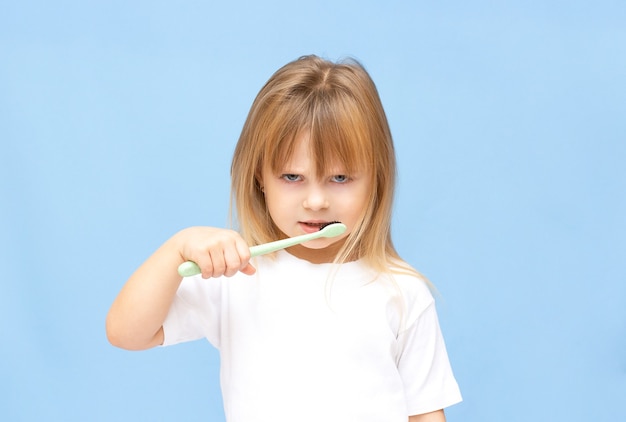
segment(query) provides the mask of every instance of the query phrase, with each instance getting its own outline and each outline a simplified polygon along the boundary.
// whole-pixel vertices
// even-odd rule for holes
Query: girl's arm
[[[126,283],[113,303],[106,319],[106,333],[111,344],[121,348],[132,350],[143,350],[162,344],[164,337],[162,326],[177,290],[182,280],[176,270],[183,261],[191,260],[197,263],[201,269],[203,278],[226,276],[231,276],[240,271],[250,275],[256,271],[249,263],[250,255],[248,245],[235,231],[205,227],[194,227],[181,231],[168,240],[149,258],[139,267]]]
[[[437,411],[429,413],[419,415],[409,416],[409,422],[446,422],[444,411],[443,409]]]

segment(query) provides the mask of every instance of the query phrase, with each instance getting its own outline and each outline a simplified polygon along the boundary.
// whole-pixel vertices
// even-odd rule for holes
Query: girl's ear
[[[259,166],[255,171],[255,181],[256,185],[260,191],[264,192],[264,173],[266,173],[266,168],[262,166]]]
[[[255,177],[255,181],[258,188],[264,193],[264,184],[261,175],[257,174]]]

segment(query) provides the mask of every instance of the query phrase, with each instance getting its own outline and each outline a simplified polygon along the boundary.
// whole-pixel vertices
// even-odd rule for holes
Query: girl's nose
[[[311,186],[304,200],[303,205],[306,208],[314,211],[326,208],[329,206],[328,198],[325,192],[321,187],[317,186]]]

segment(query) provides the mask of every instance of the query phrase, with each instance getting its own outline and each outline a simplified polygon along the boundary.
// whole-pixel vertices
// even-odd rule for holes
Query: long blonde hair
[[[270,217],[259,182],[262,169],[266,164],[274,171],[291,156],[299,136],[304,130],[309,132],[312,157],[318,174],[325,174],[338,159],[349,174],[354,170],[366,168],[371,170],[371,195],[359,224],[352,231],[335,261],[340,262],[360,258],[378,272],[400,271],[416,274],[415,270],[402,261],[393,245],[391,237],[391,219],[396,177],[396,163],[393,142],[387,119],[374,82],[361,64],[351,59],[335,63],[313,56],[304,56],[280,68],[261,89],[251,107],[235,150],[231,168],[232,195],[239,231],[249,244],[258,244],[275,240],[283,235]]]

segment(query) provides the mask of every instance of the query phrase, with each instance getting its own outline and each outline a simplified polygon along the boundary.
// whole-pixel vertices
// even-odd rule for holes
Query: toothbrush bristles
[[[319,230],[322,230],[328,226],[332,224],[341,223],[338,221],[330,221],[332,222],[325,223],[321,225],[320,226]]]

